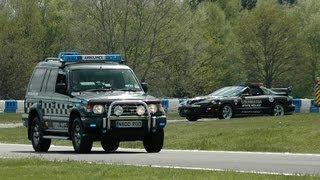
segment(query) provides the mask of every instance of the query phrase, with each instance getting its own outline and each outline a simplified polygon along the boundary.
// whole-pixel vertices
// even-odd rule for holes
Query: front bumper
[[[142,140],[146,135],[150,133],[155,132],[159,129],[163,129],[167,123],[167,119],[164,115],[162,116],[153,116],[149,119],[125,119],[121,118],[109,120],[105,117],[82,117],[83,126],[86,134],[95,139],[99,139],[103,138],[107,136],[117,139],[120,141],[125,141]],[[116,122],[119,121],[142,121],[142,127],[131,127],[125,128],[121,127],[121,128],[117,127]]]
[[[295,105],[293,104],[290,105],[285,108],[285,113],[288,114],[292,114],[295,110]]]
[[[213,107],[205,106],[207,107],[199,106],[182,106],[178,108],[179,115],[182,117],[194,116],[201,117],[217,117],[219,107]]]

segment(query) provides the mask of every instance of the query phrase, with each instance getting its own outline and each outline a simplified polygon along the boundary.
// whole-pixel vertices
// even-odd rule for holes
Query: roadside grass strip
[[[22,117],[21,119],[22,114],[20,113],[0,113],[0,124],[16,123],[22,123]]]
[[[257,174],[253,172],[241,172],[198,169],[183,169],[172,167],[141,166],[123,165],[99,163],[91,163],[66,160],[68,161],[58,161],[56,160],[50,161],[37,158],[0,158],[0,172],[2,180],[9,179],[71,179],[118,179],[128,179],[132,180],[139,179],[188,179],[192,180],[197,179],[211,179],[215,180],[226,179],[240,179],[265,180],[263,179],[271,180],[275,179],[279,180],[296,179],[298,180],[303,179],[311,180],[315,179],[319,179],[319,177],[313,176],[297,175],[291,176],[275,174]]]

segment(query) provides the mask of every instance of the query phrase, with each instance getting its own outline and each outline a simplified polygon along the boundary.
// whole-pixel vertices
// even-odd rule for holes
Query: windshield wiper
[[[121,89],[114,89],[112,90],[121,91],[140,91],[140,89],[128,88],[123,88]]]
[[[99,88],[97,89],[89,89],[84,91],[87,92],[93,92],[106,91],[111,91],[114,89],[110,88]]]

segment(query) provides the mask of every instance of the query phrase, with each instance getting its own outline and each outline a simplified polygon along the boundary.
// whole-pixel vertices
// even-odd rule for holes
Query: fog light
[[[145,113],[145,107],[141,105],[139,106],[138,106],[136,110],[137,114],[141,116],[142,115]]]
[[[122,115],[123,113],[123,108],[122,107],[118,105],[118,107],[117,105],[114,109],[114,114],[118,116]]]

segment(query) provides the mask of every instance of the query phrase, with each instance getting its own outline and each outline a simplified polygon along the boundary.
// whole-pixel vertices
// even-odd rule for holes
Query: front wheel
[[[31,137],[32,145],[34,150],[38,152],[47,152],[50,147],[51,143],[51,139],[43,139],[43,132],[42,127],[40,121],[38,117],[35,117],[32,122]]]
[[[101,140],[101,145],[102,147],[106,152],[115,151],[118,149],[120,142],[116,140],[104,139]]]
[[[272,110],[272,111],[271,115],[274,116],[283,116],[284,114],[284,108],[282,104],[275,104]]]
[[[234,114],[233,115],[233,110],[231,106],[228,104],[224,104],[226,105],[222,105],[222,107],[220,109],[218,117],[220,119],[228,119],[232,118]]]
[[[156,132],[148,134],[143,140],[143,144],[145,149],[148,153],[155,153],[160,152],[163,146],[164,138],[164,130],[162,129],[158,129]]]
[[[89,138],[85,137],[84,130],[80,119],[78,118],[76,118],[73,123],[72,125],[71,134],[72,143],[75,151],[78,153],[87,153],[91,151],[93,143],[93,140]]]

